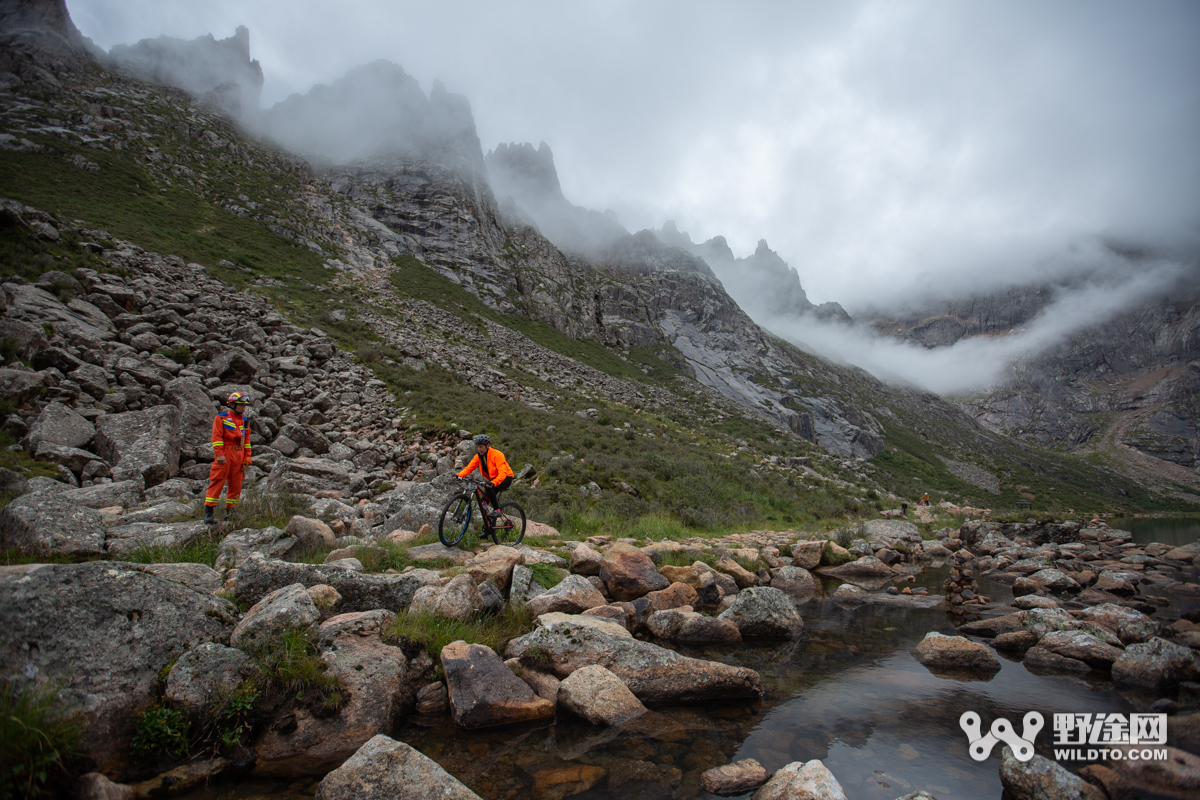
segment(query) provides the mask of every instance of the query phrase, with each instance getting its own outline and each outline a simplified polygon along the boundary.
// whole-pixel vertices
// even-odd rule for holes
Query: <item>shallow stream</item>
[[[393,734],[432,758],[485,799],[558,797],[537,791],[568,772],[606,774],[590,790],[570,796],[583,800],[647,800],[713,797],[699,789],[699,775],[708,768],[751,756],[773,771],[790,762],[820,758],[841,783],[849,800],[891,800],[922,788],[941,800],[1000,800],[999,745],[985,762],[972,761],[958,719],[968,709],[981,714],[985,728],[1002,715],[1019,728],[1026,711],[1041,711],[1047,723],[1036,743],[1039,754],[1052,758],[1054,712],[1128,712],[1144,710],[1148,698],[1125,698],[1104,678],[1033,674],[1017,661],[1001,658],[1002,670],[988,679],[932,674],[908,653],[931,630],[953,634],[955,622],[944,609],[925,610],[869,605],[847,608],[816,596],[799,608],[806,624],[804,637],[793,643],[733,648],[678,648],[686,654],[754,668],[762,674],[766,697],[761,701],[658,708],[615,732],[566,717],[551,725],[466,732],[455,729],[447,716],[428,728],[409,722]],[[319,780],[307,778],[293,782],[239,780],[188,795],[193,800],[311,797]],[[938,592],[948,569],[936,568],[918,575],[915,582]],[[980,579],[982,593],[1001,603],[1012,599],[1008,587]],[[1172,597],[1172,606],[1157,615],[1169,620],[1200,603],[1194,599]]]

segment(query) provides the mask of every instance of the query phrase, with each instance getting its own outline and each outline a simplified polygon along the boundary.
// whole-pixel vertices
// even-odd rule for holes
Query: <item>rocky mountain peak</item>
[[[0,0],[0,42],[9,47],[28,52],[61,56],[95,56],[104,54],[91,41],[82,35],[71,19],[64,0]]]
[[[116,45],[110,50],[109,59],[115,67],[135,78],[183,89],[237,118],[244,113],[258,110],[264,78],[259,61],[250,59],[250,32],[245,26],[238,26],[233,36],[219,41],[210,33],[190,41],[164,36],[153,39],[144,39],[132,45]]]
[[[539,205],[547,199],[556,199],[566,202],[562,192],[550,147],[543,140],[536,149],[529,143],[501,143],[484,157],[489,179],[495,192],[499,195],[511,195],[519,204]]]

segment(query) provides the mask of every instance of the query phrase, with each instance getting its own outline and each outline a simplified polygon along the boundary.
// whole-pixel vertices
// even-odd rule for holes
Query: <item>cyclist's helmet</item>
[[[248,399],[246,395],[239,391],[235,391],[227,398],[227,405],[231,406],[235,404],[248,404]]]
[[[490,436],[486,434],[480,434],[473,438],[475,446],[484,445],[490,445],[491,441]]]

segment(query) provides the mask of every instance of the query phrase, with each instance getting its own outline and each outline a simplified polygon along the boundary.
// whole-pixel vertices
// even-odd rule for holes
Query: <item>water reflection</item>
[[[1177,547],[1196,542],[1200,537],[1200,518],[1166,517],[1162,518],[1126,518],[1109,520],[1110,527],[1130,531],[1133,535],[1132,541],[1139,544],[1146,544],[1157,542]]]
[[[707,798],[698,785],[703,770],[751,756],[771,771],[797,760],[822,759],[842,784],[849,800],[890,800],[922,788],[942,800],[1001,798],[998,747],[986,762],[973,762],[957,719],[966,710],[978,711],[987,726],[999,715],[1018,721],[1027,711],[1038,710],[1050,721],[1054,712],[1127,712],[1137,709],[1102,678],[1033,675],[1020,663],[1003,657],[1000,672],[980,680],[932,674],[908,653],[930,630],[953,633],[954,623],[944,608],[924,610],[868,605],[845,608],[828,599],[835,582],[800,606],[806,626],[802,640],[742,647],[738,649],[679,647],[680,653],[753,668],[762,674],[766,697],[760,702],[707,703],[701,706],[661,707],[618,730],[600,728],[566,716],[549,725],[462,732],[444,718],[429,728],[409,723],[393,734],[424,752],[487,800],[526,798],[553,800],[570,796],[585,800],[658,800],[662,798]],[[194,794],[193,798],[311,797],[313,782],[293,786],[244,781],[236,786]],[[1007,587],[980,580],[980,591],[1002,602],[1012,598]],[[937,568],[916,577],[915,585],[939,587],[947,572]],[[1040,754],[1050,756],[1048,727],[1038,740]]]

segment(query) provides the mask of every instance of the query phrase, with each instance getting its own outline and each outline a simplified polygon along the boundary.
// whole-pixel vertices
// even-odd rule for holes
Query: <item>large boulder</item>
[[[701,776],[701,788],[708,793],[720,796],[730,796],[743,794],[759,787],[767,782],[771,775],[756,759],[744,759],[736,762],[707,770]]]
[[[214,566],[218,569],[228,569],[240,566],[253,554],[258,554],[271,559],[286,559],[290,556],[298,555],[306,549],[301,539],[275,527],[269,526],[263,529],[247,528],[232,532],[223,538],[219,544]]]
[[[761,680],[758,673],[750,669],[685,657],[675,652],[647,642],[621,637],[610,636],[593,629],[562,623],[538,629],[510,641],[506,649],[507,658],[532,658],[534,667],[550,669],[560,679],[585,666],[599,664],[618,676],[642,702],[674,702],[711,699],[754,698],[761,696]]]
[[[28,565],[4,570],[0,583],[0,681],[47,679],[61,684],[67,705],[84,710],[82,747],[102,771],[111,772],[122,765],[136,727],[137,712],[154,702],[160,670],[189,650],[208,642],[227,643],[235,622],[236,608],[226,600],[188,588],[184,584],[159,578],[131,564],[97,561],[77,564]]]
[[[0,397],[11,402],[14,406],[19,406],[37,397],[46,385],[45,380],[46,376],[42,373],[6,368],[0,368]]]
[[[234,597],[240,602],[254,604],[275,589],[295,583],[310,587],[324,584],[333,588],[342,598],[334,607],[339,613],[385,609],[397,612],[407,608],[416,590],[427,585],[440,585],[440,575],[423,569],[400,575],[365,574],[328,565],[301,564],[252,556],[240,565],[233,582]]]
[[[405,743],[396,741],[383,734],[378,734],[362,745],[354,755],[322,780],[316,792],[316,800],[425,800],[434,797],[444,800],[480,800],[479,796],[458,781],[434,761]]]
[[[645,622],[653,636],[670,641],[701,644],[736,644],[742,642],[742,634],[733,620],[706,616],[686,609],[674,608],[651,613]]]
[[[801,567],[785,565],[774,571],[770,586],[791,595],[805,595],[814,592],[818,589],[817,581],[807,569]]]
[[[1077,630],[1073,631],[1065,630],[1048,633],[1039,640],[1038,646],[1064,657],[1077,659],[1099,669],[1109,669],[1122,654],[1122,649],[1109,644],[1086,632]]]
[[[321,491],[345,491],[350,481],[350,473],[339,463],[324,458],[278,458],[266,480],[267,491],[273,493],[282,493],[289,492],[295,494],[313,495]]]
[[[239,347],[234,347],[213,358],[209,367],[209,374],[227,383],[247,384],[253,379],[260,366],[258,361],[246,351]]]
[[[138,565],[141,571],[150,573],[162,579],[181,583],[197,591],[204,593],[211,593],[220,589],[222,585],[221,573],[204,564],[187,562],[173,563],[167,562]]]
[[[211,436],[213,421],[219,410],[199,379],[192,377],[174,379],[164,386],[162,396],[165,401],[175,406],[179,413],[182,448],[198,455],[208,456],[212,453]]]
[[[512,547],[501,545],[494,545],[484,552],[476,556],[466,563],[467,573],[478,583],[489,582],[503,594],[507,592],[510,584],[514,567],[525,563],[525,555]]]
[[[249,609],[231,634],[230,645],[245,650],[250,650],[267,645],[282,638],[287,631],[297,630],[307,635],[313,632],[320,617],[320,613],[303,585],[296,583],[279,589],[269,594]]]
[[[318,632],[318,646],[329,673],[341,680],[346,701],[336,715],[316,717],[302,708],[295,712],[294,725],[272,726],[257,739],[255,773],[259,775],[288,778],[298,775],[322,774],[341,763],[372,738],[393,729],[403,716],[414,707],[416,689],[426,681],[432,662],[424,652],[409,660],[401,649],[384,643],[380,636],[394,623],[395,615],[383,610],[333,616],[322,624]]]
[[[769,587],[755,587],[745,589],[734,596],[732,605],[719,615],[719,619],[732,621],[737,627],[743,638],[765,638],[790,639],[798,637],[803,632],[803,621],[790,598],[780,589]]]
[[[107,529],[105,546],[108,553],[115,555],[122,555],[153,547],[177,548],[184,547],[209,534],[212,529],[201,521],[171,523],[133,523],[118,525]]]
[[[596,725],[619,725],[644,714],[647,710],[622,681],[610,671],[599,665],[591,665],[575,671],[560,683],[557,696],[559,705]]]
[[[70,501],[89,508],[100,509],[116,507],[130,508],[141,503],[145,496],[144,487],[140,478],[99,484],[65,491],[62,496]]]
[[[536,695],[528,685],[514,674],[499,656],[489,647],[459,640],[446,645],[441,652],[441,662],[446,678],[452,717],[457,727],[476,728],[543,719],[553,717],[555,709],[552,703]]]
[[[86,448],[95,436],[96,430],[94,425],[69,406],[56,402],[48,404],[30,427],[28,432],[29,450],[34,451],[41,442],[76,448]]]
[[[643,596],[650,592],[667,588],[670,582],[658,572],[652,559],[636,547],[622,543],[615,543],[608,548],[603,559],[599,576],[614,599],[624,601],[631,601]]]
[[[1159,637],[1152,637],[1147,642],[1130,644],[1112,666],[1112,676],[1115,683],[1156,691],[1171,690],[1182,682],[1194,682],[1200,679],[1200,657],[1189,648],[1168,641]]]
[[[546,627],[565,622],[581,626],[592,627],[609,635],[625,638],[631,638],[632,634],[624,624],[624,615],[619,621],[616,617],[602,616],[594,614],[597,609],[614,608],[613,606],[603,606],[596,609],[590,609],[583,614],[574,615],[557,612],[551,612],[536,617],[535,625],[539,627]]]
[[[571,551],[569,562],[569,569],[571,573],[587,576],[599,576],[603,563],[603,556],[597,551],[585,543],[580,543]]]
[[[794,566],[807,570],[812,570],[819,566],[825,547],[825,541],[800,541],[793,544],[791,549]]]
[[[1036,754],[1028,761],[1021,761],[1014,756],[1009,746],[1005,745],[1001,752],[1000,778],[1004,789],[1004,796],[1013,800],[1107,800],[1107,793],[1079,777],[1055,762]]]
[[[229,696],[250,673],[248,656],[241,650],[213,642],[209,642],[187,651],[176,662],[168,674],[164,695],[174,708],[198,714],[216,701]]]
[[[987,646],[960,636],[948,636],[935,632],[929,632],[925,637],[911,652],[914,658],[920,663],[933,670],[967,670],[985,672],[997,672],[1000,668],[1000,662]]]
[[[142,478],[146,487],[151,487],[173,477],[178,473],[181,444],[180,413],[176,406],[162,405],[145,410],[106,415],[97,419],[95,444],[96,452],[111,465],[114,481]]]
[[[698,605],[698,593],[692,586],[681,582],[673,582],[665,589],[650,592],[644,596],[648,603],[646,613],[651,614],[657,611],[673,608],[680,608],[685,606],[692,607]]]
[[[383,505],[386,517],[384,529],[389,531],[399,529],[418,531],[426,524],[436,529],[442,509],[448,500],[458,489],[451,472],[436,477],[430,482],[400,481],[395,488],[377,501]],[[533,532],[527,528],[527,533]]]
[[[23,553],[76,556],[98,555],[104,553],[105,535],[101,516],[97,511],[82,505],[66,497],[65,493],[34,491],[16,498],[0,509],[0,548],[13,548]]]
[[[606,605],[607,602],[602,594],[583,576],[569,575],[558,584],[545,592],[532,598],[526,603],[526,607],[534,617],[553,612],[560,612],[568,614],[577,614],[590,608]]]
[[[1075,618],[1096,624],[1117,635],[1123,645],[1146,641],[1158,633],[1159,625],[1143,612],[1113,603],[1104,603],[1071,612]]]
[[[893,568],[873,556],[862,556],[856,560],[836,566],[819,568],[818,572],[840,578],[878,579],[895,577],[896,573]]]
[[[883,519],[868,520],[863,525],[863,534],[874,550],[884,547],[894,550],[911,550],[921,543],[922,539],[918,527],[913,523],[901,520]]]
[[[463,621],[475,618],[484,613],[485,601],[476,584],[469,574],[459,574],[444,586],[423,586],[414,593],[409,608],[410,613],[430,613],[441,617]]]
[[[844,792],[836,779],[822,761],[815,759],[807,762],[793,762],[781,768],[752,796],[752,800],[847,800]]]
[[[301,542],[303,547],[314,550],[325,547],[335,547],[337,543],[336,537],[330,527],[322,521],[294,514],[285,529],[285,532],[295,537]]]

